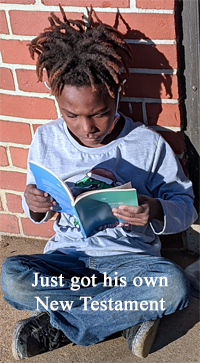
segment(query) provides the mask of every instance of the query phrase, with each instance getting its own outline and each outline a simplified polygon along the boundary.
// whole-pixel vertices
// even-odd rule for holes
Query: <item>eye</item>
[[[77,116],[72,114],[67,114],[65,115],[69,118],[74,118],[72,119],[77,118]]]
[[[95,115],[94,116],[94,117],[99,118],[101,118],[107,116],[107,115],[109,112],[108,111],[103,113],[99,113]]]

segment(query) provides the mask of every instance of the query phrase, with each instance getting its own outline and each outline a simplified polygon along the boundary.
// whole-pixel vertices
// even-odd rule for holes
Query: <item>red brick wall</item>
[[[37,83],[34,63],[30,58],[26,44],[49,24],[47,20],[50,11],[58,12],[58,1],[52,0],[0,0],[0,30],[1,34],[0,75],[0,170],[1,193],[0,210],[0,233],[5,234],[27,236],[49,237],[52,233],[52,221],[37,227],[25,217],[21,207],[21,192],[25,189],[26,167],[26,161],[28,148],[37,126],[57,117],[59,113],[53,98],[43,84]],[[175,32],[174,0],[65,0],[60,0],[69,18],[81,18],[83,12],[86,13],[86,7],[92,3],[101,19],[111,25],[115,23],[116,8],[119,8],[124,21],[119,20],[119,30],[123,32],[134,53],[134,60],[130,64],[130,77],[126,85],[126,94],[121,105],[121,110],[135,119],[141,121],[159,131],[172,146],[175,152],[181,157],[184,147],[178,103],[176,38]],[[129,27],[128,32],[124,22],[128,23]]]

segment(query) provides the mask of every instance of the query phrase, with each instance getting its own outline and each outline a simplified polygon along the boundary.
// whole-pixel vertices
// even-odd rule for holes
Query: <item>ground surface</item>
[[[71,344],[63,348],[25,360],[23,362],[38,363],[133,363],[191,363],[200,362],[200,333],[199,310],[199,300],[191,297],[189,307],[182,311],[163,318],[160,325],[158,333],[150,354],[146,359],[141,359],[134,356],[127,350],[125,338],[118,337],[93,346],[84,348]],[[12,363],[17,362],[13,359],[11,351],[12,332],[16,322],[29,316],[29,312],[23,312],[15,310],[6,303],[3,299],[3,295],[1,292],[0,309],[0,362],[5,363]],[[45,241],[36,241],[28,239],[3,237],[1,241],[0,252],[0,263],[9,255],[24,254],[42,253]],[[164,252],[165,256],[173,260],[184,268],[195,260],[195,257],[184,251]]]

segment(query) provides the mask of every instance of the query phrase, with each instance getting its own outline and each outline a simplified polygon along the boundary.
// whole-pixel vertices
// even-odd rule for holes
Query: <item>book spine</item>
[[[87,238],[87,236],[81,221],[77,211],[75,207],[76,206],[72,206],[74,213],[74,214],[76,217],[79,223],[80,228],[82,233],[85,238]]]

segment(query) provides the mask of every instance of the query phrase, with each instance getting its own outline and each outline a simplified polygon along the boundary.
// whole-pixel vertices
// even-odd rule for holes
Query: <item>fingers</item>
[[[44,192],[38,189],[37,189],[36,185],[32,184],[28,184],[30,185],[27,185],[26,190],[27,191],[32,194],[37,195],[42,195],[40,196],[44,195]]]
[[[147,224],[149,220],[149,206],[147,205],[141,205],[137,207],[129,206],[121,206],[118,208],[114,208],[112,211],[114,216],[121,219],[130,224],[138,226],[143,226]]]
[[[120,206],[119,205],[119,210],[123,213],[128,215],[129,214],[140,214],[144,212],[144,207],[142,205],[136,206],[138,207],[132,206],[125,206],[127,205],[123,206],[124,205]]]
[[[127,217],[132,218],[138,215],[141,215],[144,211],[143,206],[134,207],[132,206],[119,206],[119,208],[115,208],[112,210],[114,215],[116,214],[120,216],[124,216]]]
[[[34,184],[31,184],[26,187],[26,190],[24,194],[26,201],[30,210],[36,213],[45,213],[48,211],[53,210],[53,207],[55,204],[52,197],[49,196],[48,193],[42,191],[38,189],[37,188]]]

